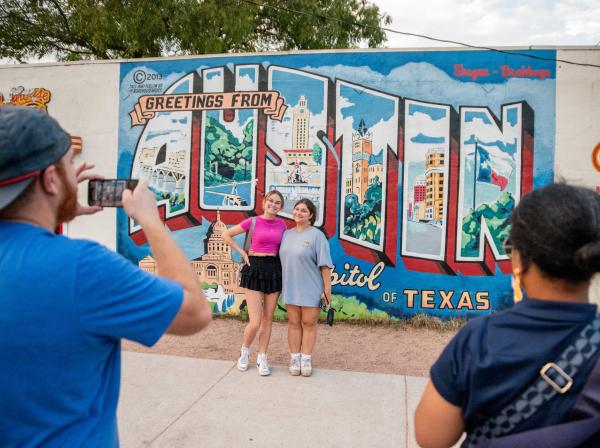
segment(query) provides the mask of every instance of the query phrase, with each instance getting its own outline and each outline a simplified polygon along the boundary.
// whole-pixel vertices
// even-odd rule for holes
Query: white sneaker
[[[290,359],[289,368],[289,373],[293,376],[299,376],[301,373],[300,357],[299,356],[295,357],[292,356]]]
[[[249,361],[249,349],[245,347],[242,347],[240,351],[240,356],[237,362],[237,366],[238,370],[242,371],[246,371],[248,369]]]
[[[270,368],[268,364],[267,357],[268,356],[264,353],[257,355],[257,367],[260,375],[262,376],[266,376],[270,375]]]
[[[304,358],[304,357],[301,359],[300,368],[302,376],[306,377],[310,377],[312,373],[312,367],[311,358]]]

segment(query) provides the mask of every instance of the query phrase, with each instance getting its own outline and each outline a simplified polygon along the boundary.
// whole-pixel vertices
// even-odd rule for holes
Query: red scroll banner
[[[285,99],[281,97],[278,91],[268,91],[264,92],[250,91],[248,92],[208,93],[198,94],[170,94],[141,96],[130,113],[132,126],[144,124],[150,119],[154,118],[157,112],[194,111],[230,109],[262,109],[265,114],[277,121],[281,121],[286,110]]]

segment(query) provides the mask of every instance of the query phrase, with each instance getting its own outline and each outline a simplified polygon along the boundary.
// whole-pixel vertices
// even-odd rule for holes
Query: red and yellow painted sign
[[[11,89],[10,95],[7,102],[4,97],[0,92],[0,106],[11,105],[33,107],[47,111],[47,106],[51,99],[51,92],[47,89],[39,87],[31,89],[25,89],[22,85]]]

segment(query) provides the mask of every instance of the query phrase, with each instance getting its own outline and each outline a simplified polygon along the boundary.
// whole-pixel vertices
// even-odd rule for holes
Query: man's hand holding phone
[[[95,168],[95,164],[84,162],[78,166],[76,170],[77,182],[78,184],[83,182],[87,180],[96,179],[100,180],[104,177],[90,171]],[[87,205],[83,205],[78,201],[77,203],[76,216],[89,215],[94,214],[102,210],[102,206],[91,204]]]
[[[146,182],[133,179],[102,179],[95,175],[93,179],[89,176],[86,178],[91,179],[88,186],[88,198],[89,208],[95,211],[99,210],[103,207],[123,207],[127,215],[143,226],[161,222],[157,209],[157,204],[154,193],[149,190]],[[81,169],[81,175],[88,169],[94,166],[86,166]]]
[[[138,183],[138,180],[132,179],[97,179],[91,179],[88,185],[88,202],[90,206],[111,207],[122,207],[122,197],[125,189],[134,190]]]
[[[145,181],[140,181],[137,185],[134,190],[126,189],[123,191],[122,200],[123,207],[127,215],[132,218],[143,227],[156,223],[162,224],[158,213],[155,195],[149,190]]]

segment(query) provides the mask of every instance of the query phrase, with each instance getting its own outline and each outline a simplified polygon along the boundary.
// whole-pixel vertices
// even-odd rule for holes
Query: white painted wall
[[[600,173],[595,170],[592,164],[592,150],[600,141],[600,68],[594,67],[585,67],[562,63],[558,63],[557,68],[556,115],[556,142],[555,165],[555,179],[563,179],[568,182],[589,187],[594,189],[600,185]],[[600,65],[600,48],[593,50],[572,49],[558,50],[557,58],[575,62]]]
[[[592,164],[592,150],[600,141],[600,68],[594,67],[586,67],[562,63],[557,63],[556,124],[555,179],[595,189],[600,183],[600,172],[596,171]],[[557,51],[557,59],[561,59],[581,63],[600,65],[600,48],[591,50],[575,49],[565,49]],[[600,275],[596,275],[592,285],[590,297],[593,302],[600,305]]]
[[[115,62],[107,63],[88,63],[40,65],[20,65],[0,66],[0,90],[7,101],[12,87],[22,86],[26,89],[41,87],[51,91],[51,99],[48,105],[48,111],[69,133],[82,137],[83,149],[78,161],[86,161],[96,164],[96,171],[107,178],[116,177],[118,138],[119,64]],[[81,217],[66,225],[66,232],[70,237],[94,239],[113,249],[116,247],[116,215],[114,209],[106,209],[93,217]],[[82,186],[79,191],[80,201],[87,204],[87,189]]]

